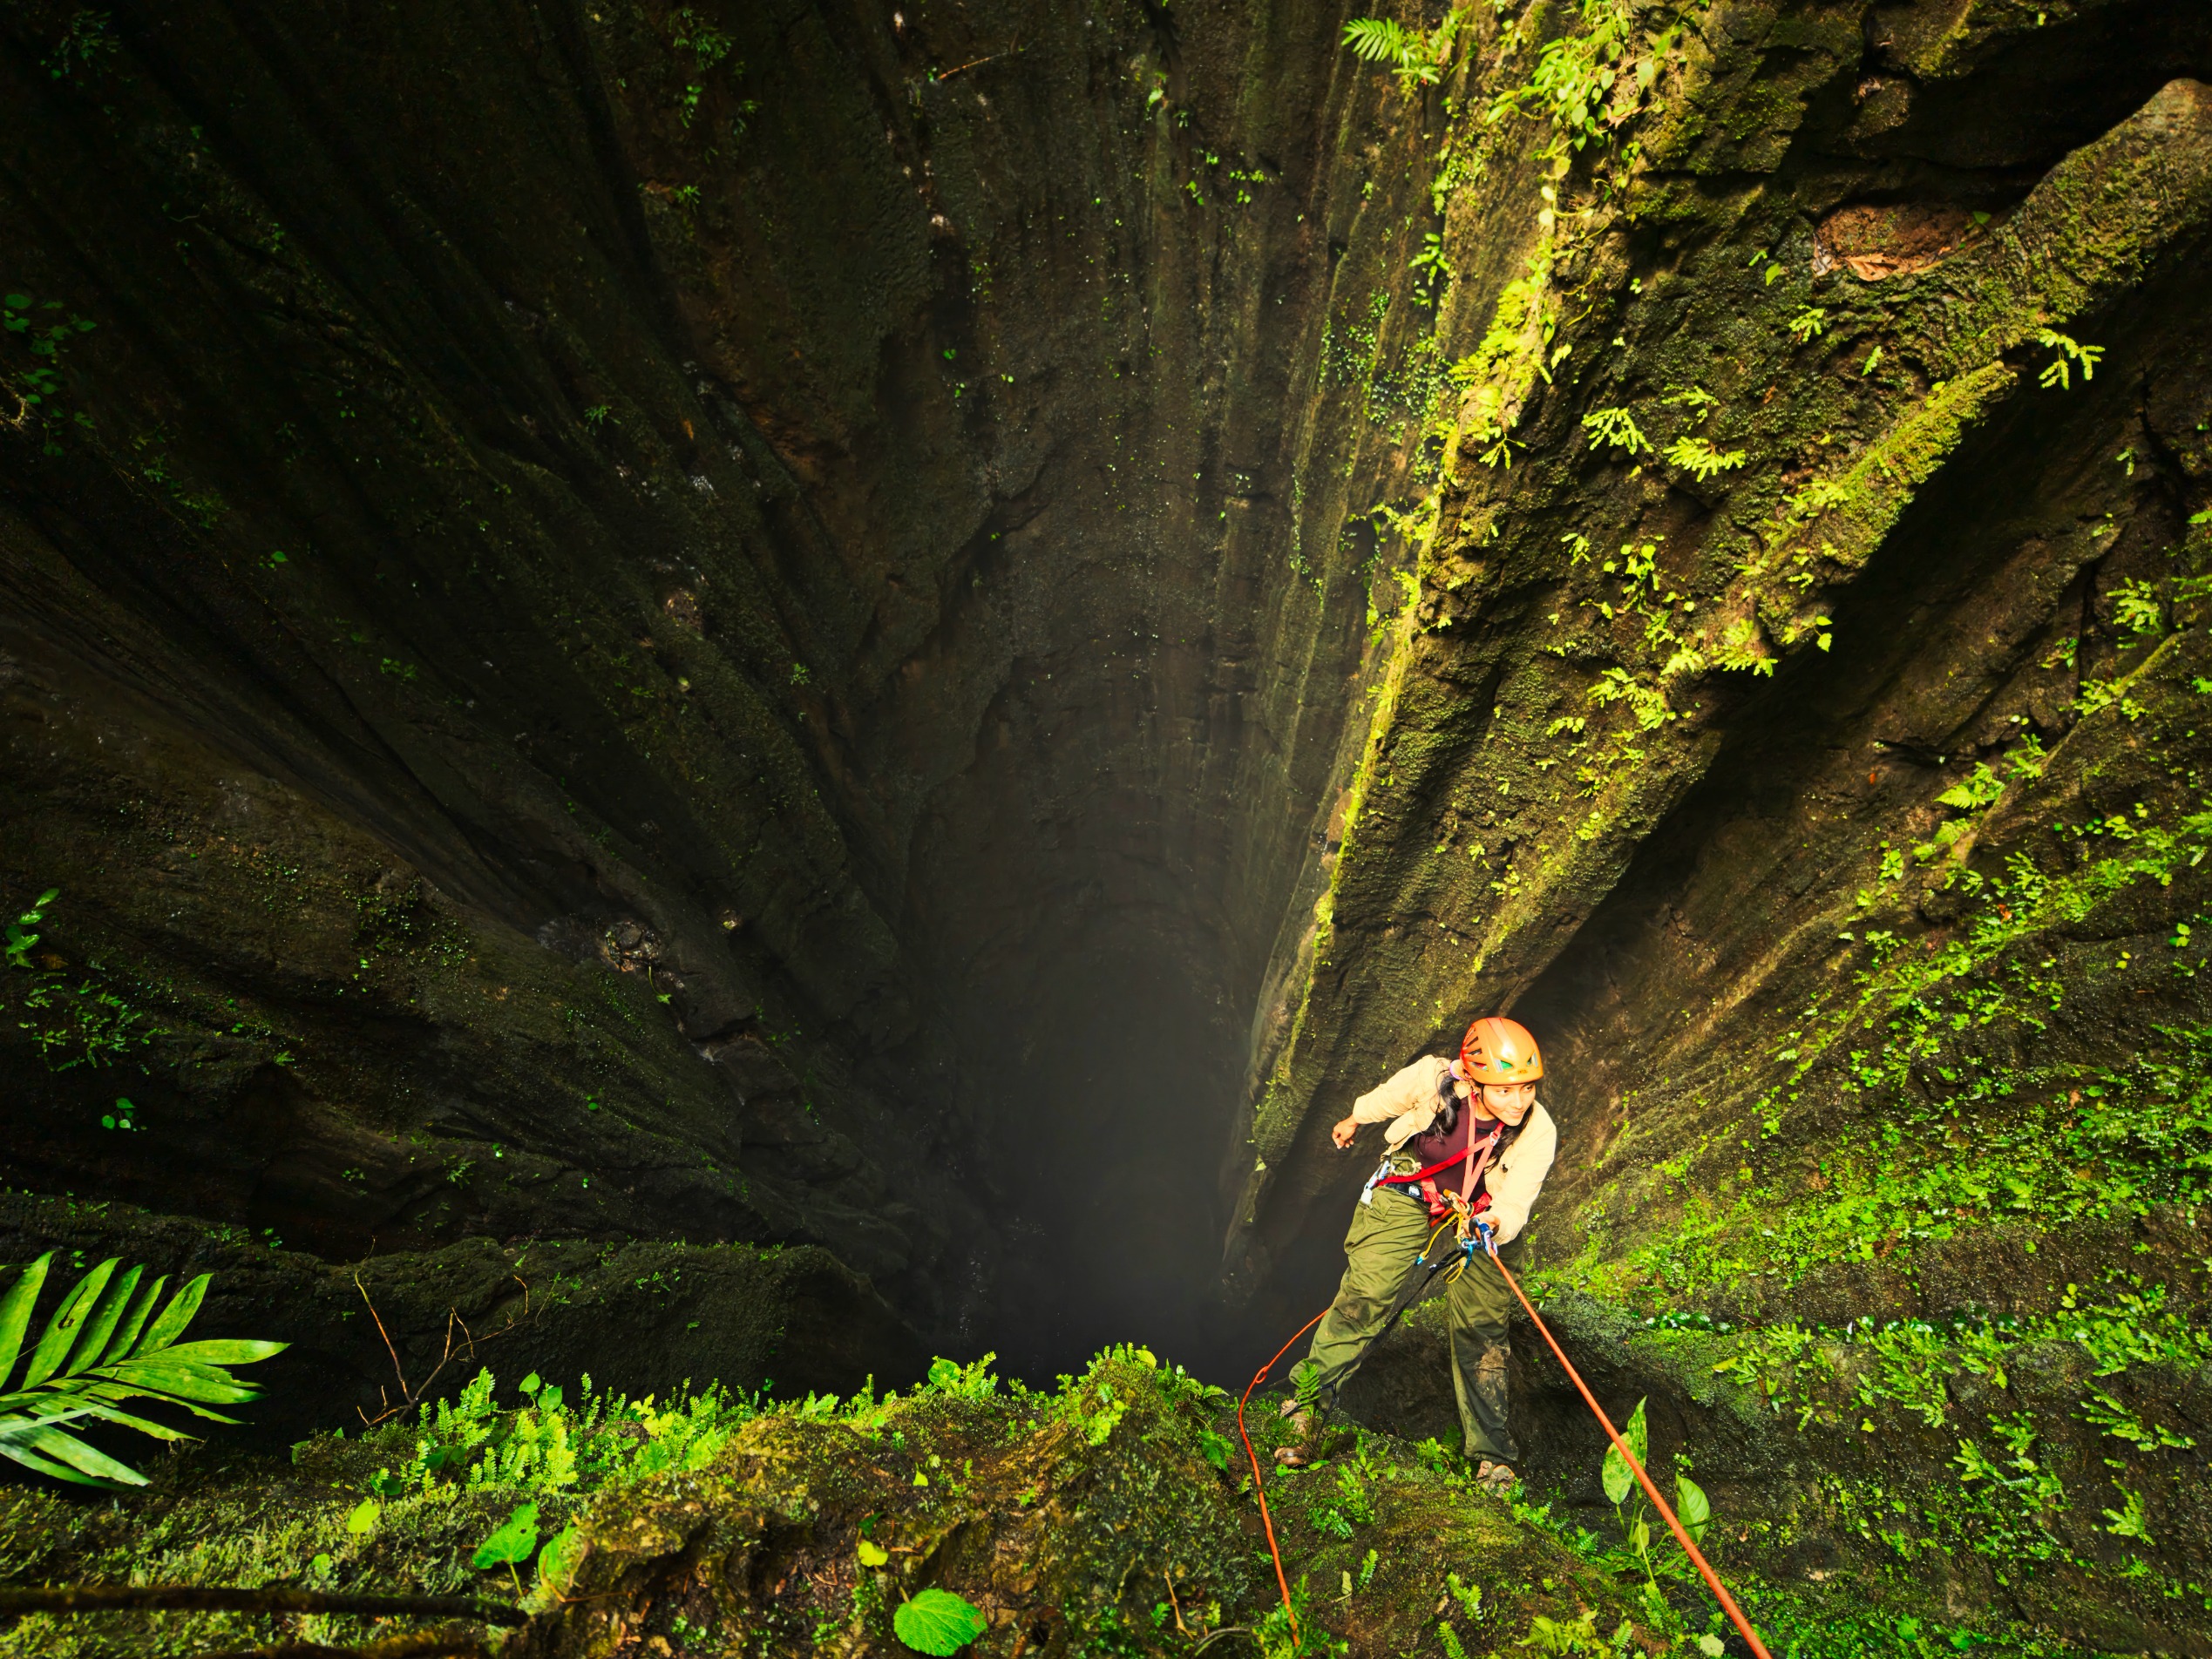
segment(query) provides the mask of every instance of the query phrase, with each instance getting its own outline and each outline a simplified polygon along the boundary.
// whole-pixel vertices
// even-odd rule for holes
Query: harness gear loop
[[[1478,1222],[1488,1253],[1583,1399],[1637,1479],[1645,1494],[1696,1568],[1713,1595],[1758,1659],[1773,1658],[1747,1619],[1649,1477],[1642,1465],[1609,1419],[1516,1279],[1499,1259],[1494,1235],[1485,1223]]]

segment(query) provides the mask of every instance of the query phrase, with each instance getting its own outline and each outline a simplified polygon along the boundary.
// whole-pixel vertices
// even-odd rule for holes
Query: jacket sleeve
[[[1413,1062],[1354,1101],[1350,1115],[1354,1121],[1363,1124],[1389,1121],[1425,1106],[1432,1106],[1435,1091],[1436,1066],[1435,1060],[1425,1058]]]
[[[1488,1213],[1500,1245],[1509,1243],[1522,1230],[1555,1158],[1557,1141],[1556,1125],[1539,1104],[1485,1186],[1492,1199]]]

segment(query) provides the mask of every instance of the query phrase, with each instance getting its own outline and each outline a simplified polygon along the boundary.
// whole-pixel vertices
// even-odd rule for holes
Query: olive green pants
[[[1308,1357],[1324,1406],[1333,1406],[1338,1392],[1357,1369],[1366,1346],[1379,1333],[1406,1281],[1421,1255],[1434,1226],[1422,1202],[1378,1188],[1356,1210],[1345,1242],[1347,1265],[1333,1303],[1316,1330]],[[1507,1369],[1510,1293],[1496,1263],[1478,1254],[1445,1293],[1455,1394],[1467,1457],[1512,1464],[1517,1457],[1508,1419]]]

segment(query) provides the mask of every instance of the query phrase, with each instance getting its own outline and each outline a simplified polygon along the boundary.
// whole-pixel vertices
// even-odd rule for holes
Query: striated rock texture
[[[721,1347],[642,1319],[606,1340],[750,1385],[802,1331],[809,1386],[911,1362],[917,1337],[1036,1376],[1130,1334],[1222,1371],[1325,1295],[1360,1162],[1326,1140],[1348,1095],[1501,1007],[1545,1038],[1564,1156],[1522,1263],[1575,1293],[1574,1340],[1625,1406],[1653,1392],[1778,1574],[1842,1574],[2102,1646],[2202,1651],[2202,1306],[2194,1236],[2208,1155],[2203,608],[2212,558],[2212,338],[2200,279],[2212,200],[2212,20],[2150,2],[1487,5],[1401,15],[1393,68],[1341,51],[1342,7],[953,6],[24,4],[0,14],[0,888],[18,922],[1,982],[11,1187],[87,1202],[69,1244],[253,1271],[356,1393],[390,1362],[329,1299],[337,1263],[398,1254],[450,1306],[494,1313],[526,1242],[644,1240],[717,1284]],[[1373,1385],[1404,1414],[1439,1372],[1417,1320]],[[1537,1455],[1567,1480],[1566,1396],[1528,1373]],[[410,1353],[435,1351],[448,1309],[425,1292],[404,1310]]]
[[[1333,263],[1358,225],[1415,199],[1377,151],[1339,159],[1383,90],[1336,53],[1333,10],[1252,19],[1020,6],[930,17],[810,8],[201,9],[20,5],[5,17],[8,383],[4,450],[4,878],[10,904],[59,889],[5,989],[16,1120],[7,1178],[200,1217],[332,1256],[537,1234],[819,1242],[947,1341],[996,1341],[1048,1367],[1154,1306],[1191,1341],[1227,1214],[1215,1174],[1233,1126],[1244,1022],[1346,717],[1362,641],[1361,546],[1336,541],[1360,423],[1304,405]],[[1359,257],[1378,273],[1418,234],[1400,228]]]

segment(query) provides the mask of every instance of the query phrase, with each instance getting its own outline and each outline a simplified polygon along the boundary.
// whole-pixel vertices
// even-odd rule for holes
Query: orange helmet
[[[1530,1082],[1542,1079],[1544,1069],[1540,1052],[1535,1039],[1526,1028],[1510,1019],[1491,1016],[1476,1019],[1469,1028],[1460,1051],[1461,1069],[1467,1080],[1476,1084],[1504,1085]]]

